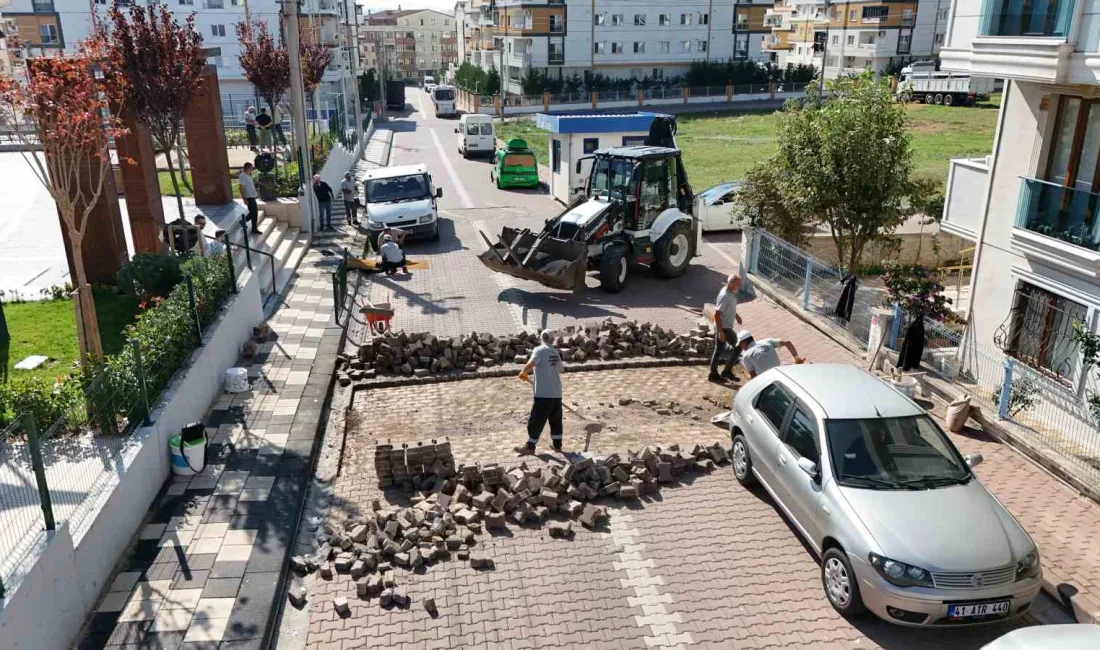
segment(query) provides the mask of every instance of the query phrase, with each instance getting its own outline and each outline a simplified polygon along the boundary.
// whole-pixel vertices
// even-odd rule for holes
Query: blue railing
[[[1100,221],[1096,211],[1100,203],[1100,195],[1032,178],[1023,177],[1015,226],[1020,228],[1094,251],[1100,251]]]
[[[979,36],[1034,37],[1068,37],[1073,14],[1075,0],[1036,0],[1027,4],[1022,0],[985,0],[982,7],[979,30]]]

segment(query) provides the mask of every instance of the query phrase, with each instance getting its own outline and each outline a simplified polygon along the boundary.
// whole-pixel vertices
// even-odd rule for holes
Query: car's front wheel
[[[731,454],[734,474],[736,479],[742,486],[749,487],[755,484],[756,480],[752,470],[752,461],[744,434],[738,433],[733,437]]]
[[[827,598],[836,611],[845,617],[853,617],[863,613],[865,609],[860,595],[858,582],[846,553],[840,547],[830,547],[822,557],[821,570],[822,582]]]

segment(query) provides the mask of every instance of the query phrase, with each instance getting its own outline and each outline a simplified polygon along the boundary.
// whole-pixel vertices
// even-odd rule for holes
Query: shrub
[[[920,264],[890,264],[882,277],[888,293],[887,304],[897,304],[912,317],[922,316],[943,321],[950,313],[948,306],[950,301],[942,295],[944,288],[932,270]]]
[[[1014,417],[1018,414],[1031,409],[1037,404],[1040,388],[1035,378],[1029,375],[1014,376],[1009,392],[1007,412],[1010,417]],[[996,387],[991,396],[991,400],[995,406],[1000,406],[1001,392],[1001,387]]]
[[[138,253],[118,272],[117,281],[119,288],[125,292],[145,298],[166,297],[182,280],[179,257],[175,255],[155,253]]]
[[[40,377],[16,378],[6,383],[0,383],[0,427],[6,426],[23,413],[33,413],[39,432],[51,426],[61,418],[69,416],[73,407],[81,399],[80,382],[64,375],[56,380]]]

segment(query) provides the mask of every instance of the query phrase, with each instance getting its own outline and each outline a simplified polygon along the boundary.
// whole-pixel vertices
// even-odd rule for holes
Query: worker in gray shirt
[[[709,380],[713,382],[720,382],[724,380],[736,381],[736,377],[732,372],[732,367],[740,360],[740,352],[736,346],[736,335],[733,328],[735,323],[740,325],[742,321],[736,312],[738,303],[737,294],[741,287],[742,281],[739,274],[730,274],[716,299],[716,306],[714,318],[715,332],[715,346],[710,365]],[[723,355],[729,353],[723,373],[718,374],[718,366]]]
[[[553,338],[550,330],[543,330],[540,334],[540,345],[533,350],[529,360],[519,374],[520,379],[530,382],[533,372],[533,402],[528,423],[528,440],[526,445],[516,446],[515,451],[521,455],[529,455],[534,453],[539,438],[545,425],[549,420],[553,448],[560,453],[563,444],[562,403],[562,385],[561,381],[562,361],[558,351],[552,345]]]
[[[763,339],[757,342],[748,330],[737,333],[737,343],[741,352],[741,362],[752,378],[782,364],[776,349],[784,346],[794,358],[795,364],[802,364],[804,360],[799,355],[792,342],[775,338]]]

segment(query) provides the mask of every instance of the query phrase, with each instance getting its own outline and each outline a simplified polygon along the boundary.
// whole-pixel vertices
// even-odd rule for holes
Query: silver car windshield
[[[937,425],[927,415],[901,418],[849,419],[826,419],[827,442],[835,478],[840,485],[870,489],[927,489],[965,483],[972,477],[968,466]]]
[[[411,175],[371,180],[366,182],[366,198],[369,203],[386,203],[425,199],[429,197],[427,178],[421,174]]]

